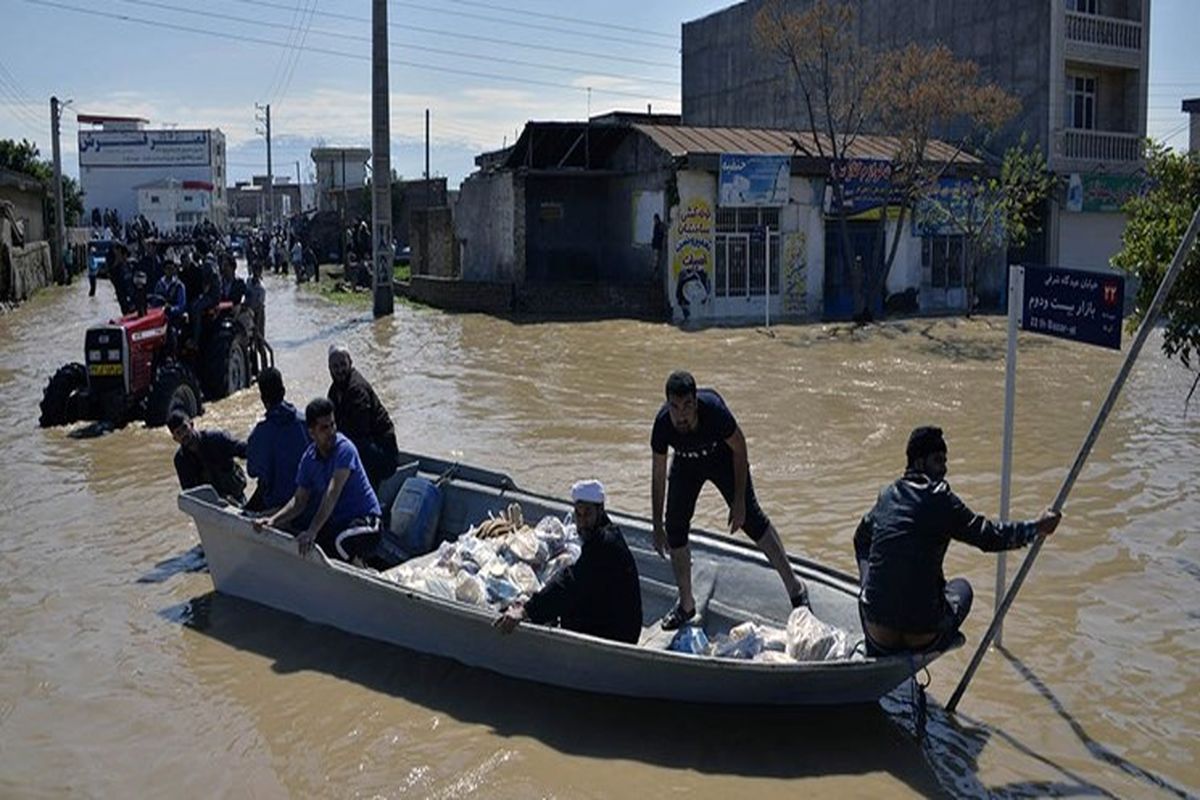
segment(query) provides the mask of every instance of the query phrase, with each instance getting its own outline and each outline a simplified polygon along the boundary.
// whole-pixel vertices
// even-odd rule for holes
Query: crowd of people
[[[326,396],[311,400],[303,414],[284,400],[283,381],[276,370],[268,370],[258,382],[266,414],[244,443],[220,431],[195,431],[184,414],[172,417],[171,432],[180,446],[175,463],[182,488],[208,483],[230,501],[254,511],[256,529],[277,528],[295,534],[301,554],[316,546],[328,557],[370,567],[380,536],[379,484],[397,469],[398,451],[392,421],[369,382],[355,369],[348,349],[335,343],[327,353],[331,383]],[[1062,514],[1049,510],[1030,522],[995,522],[970,510],[946,483],[948,447],[940,428],[924,426],[913,430],[906,448],[906,470],[884,489],[856,528],[853,543],[860,574],[860,616],[868,656],[946,648],[956,636],[972,606],[972,587],[962,578],[946,581],[942,564],[950,541],[957,540],[988,552],[1017,549],[1054,532]],[[745,435],[718,391],[697,386],[692,374],[678,370],[666,380],[664,400],[651,427],[653,545],[660,556],[669,557],[678,589],[678,601],[659,622],[661,629],[671,631],[695,621],[697,609],[692,590],[688,537],[699,491],[712,482],[727,503],[729,532],[741,531],[755,543],[778,573],[793,608],[809,605],[808,589],[791,568],[781,540],[755,495]],[[605,513],[606,491],[599,481],[587,479],[571,486],[575,522],[583,544],[580,557],[526,601],[508,605],[494,623],[503,632],[512,632],[524,621],[553,625],[618,641],[637,642],[642,626],[641,591],[636,564],[620,530]],[[248,502],[243,497],[247,480],[235,461],[243,457],[258,486]]]

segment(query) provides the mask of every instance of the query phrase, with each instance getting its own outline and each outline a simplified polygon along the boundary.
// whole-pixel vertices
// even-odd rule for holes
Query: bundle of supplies
[[[480,521],[452,542],[443,542],[434,554],[410,561],[383,573],[386,578],[406,587],[441,597],[499,610],[516,601],[524,601],[537,592],[560,571],[578,559],[582,546],[572,522],[566,524],[552,516],[544,517],[534,528],[526,525],[520,505],[513,503],[502,514]]]

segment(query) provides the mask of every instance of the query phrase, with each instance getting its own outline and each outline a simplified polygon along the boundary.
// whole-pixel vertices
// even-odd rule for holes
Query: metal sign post
[[[1051,507],[1054,511],[1060,511],[1083,468],[1149,334],[1157,323],[1159,315],[1200,231],[1200,208],[1197,208],[1150,305],[1147,310],[1127,355]],[[1045,536],[1039,536],[1032,545],[964,674],[946,706],[947,712],[954,712],[1031,569],[1045,541]],[[1046,324],[1037,326],[1055,335],[1064,335],[1070,331],[1059,330],[1064,322],[1042,317]],[[1071,303],[1048,301],[1047,308],[1061,314]],[[1031,309],[1039,298],[1035,296],[1023,301],[1025,317],[1029,318]],[[1055,275],[1046,274],[1042,288],[1054,288],[1050,283]],[[1106,286],[1099,285],[1103,292],[1102,303],[1112,298]],[[1076,303],[1074,314],[1079,317],[1080,307]],[[1077,334],[1090,333],[1090,330],[1078,330]],[[1100,333],[1107,334],[1102,323]],[[1053,286],[1063,285],[1058,280]],[[1026,329],[1031,326],[1026,318]]]
[[[1024,291],[1024,269],[1020,266],[1009,266],[1008,312],[1008,340],[1007,344],[1001,478],[999,518],[1001,522],[1008,522],[1010,506],[1016,371],[1018,330],[1022,312]],[[995,612],[999,611],[1006,586],[1006,553],[1001,551],[997,556],[995,604]],[[998,626],[994,644],[999,647],[1002,643],[1002,628]]]

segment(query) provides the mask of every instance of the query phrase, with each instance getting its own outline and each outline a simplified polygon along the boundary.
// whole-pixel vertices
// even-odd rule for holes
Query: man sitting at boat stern
[[[973,512],[956,496],[944,479],[947,471],[947,447],[940,427],[917,427],[911,434],[906,448],[907,466],[904,476],[882,489],[874,507],[862,519],[853,538],[860,575],[860,612],[869,655],[878,656],[899,652],[943,649],[953,641],[970,610],[974,591],[965,579],[944,580],[943,560],[951,539],[962,541],[988,553],[1022,548],[1039,536],[1054,533],[1062,514],[1048,510],[1035,521],[999,523]]]
[[[588,480],[575,483],[571,490],[576,528],[582,542],[581,554],[574,564],[560,571],[539,591],[523,604],[512,604],[493,624],[504,633],[511,633],[524,619],[541,624],[559,623],[565,629],[631,644],[638,642],[642,626],[642,610],[638,570],[622,533],[605,513],[605,489],[599,481]]]
[[[333,403],[322,396],[310,402],[306,408],[305,419],[312,442],[301,457],[297,472],[295,493],[285,506],[273,515],[254,520],[254,528],[260,531],[265,527],[281,527],[302,514],[312,501],[318,503],[310,523],[297,537],[300,554],[306,555],[315,542],[327,556],[362,565],[374,552],[380,537],[380,507],[356,448],[350,440],[337,431]]]

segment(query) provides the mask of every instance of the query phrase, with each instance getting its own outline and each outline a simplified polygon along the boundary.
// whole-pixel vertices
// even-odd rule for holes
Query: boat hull
[[[555,628],[524,624],[508,636],[493,628],[494,611],[410,590],[374,572],[327,559],[317,547],[301,558],[293,537],[275,530],[256,531],[246,518],[225,504],[206,486],[180,493],[179,508],[194,518],[216,590],[349,632],[516,678],[593,693],[715,704],[831,705],[874,702],[938,654],[876,659],[778,664],[687,655],[656,648],[618,643]],[[697,537],[694,546],[698,563],[710,558],[728,585],[713,595],[711,613],[779,622],[787,613],[775,607],[783,590],[758,553],[731,543]],[[806,570],[802,561],[796,570],[808,582],[818,617],[843,624],[856,604],[854,581],[830,570]],[[528,509],[553,510],[552,499],[508,489],[463,483],[457,487],[460,513],[473,516],[472,505],[501,507],[516,500]],[[647,561],[648,530],[635,519],[618,518],[642,571],[644,595],[664,596],[673,591],[653,562]],[[745,611],[730,611],[731,598],[748,596],[740,574],[765,598]],[[655,602],[647,602],[647,623],[653,626]]]

